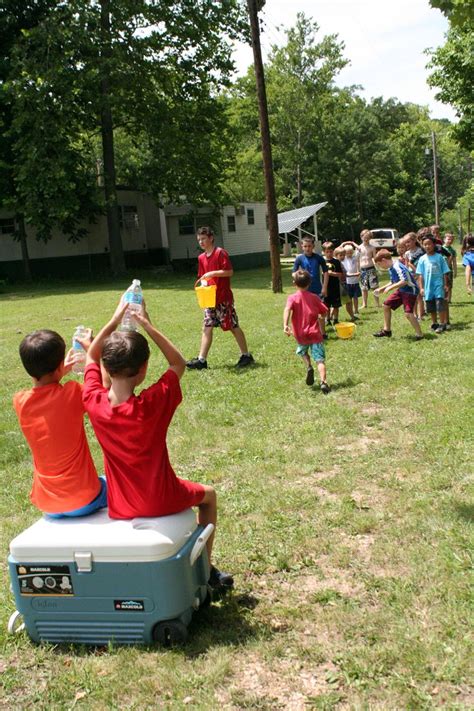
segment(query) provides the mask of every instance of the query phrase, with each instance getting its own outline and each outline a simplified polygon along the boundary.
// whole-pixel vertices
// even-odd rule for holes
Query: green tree
[[[95,181],[96,171],[93,135],[101,132],[105,187],[105,206],[108,215],[111,261],[114,272],[123,270],[123,256],[118,226],[115,178],[114,132],[119,126],[124,134],[144,146],[145,162],[141,161],[138,172],[142,180],[151,179],[151,192],[176,194],[186,189],[190,198],[200,194],[202,200],[214,192],[224,151],[214,137],[219,130],[218,101],[213,96],[228,79],[232,66],[228,37],[235,37],[243,28],[238,0],[216,3],[211,0],[149,1],[144,0],[88,1],[71,0],[67,3],[50,1],[47,15],[34,28],[22,30],[20,39],[12,49],[12,60],[7,85],[12,111],[13,151],[17,191],[24,203],[27,219],[36,225],[41,238],[49,239],[53,224],[59,224],[74,239],[80,237],[79,221],[96,214],[100,203]]]

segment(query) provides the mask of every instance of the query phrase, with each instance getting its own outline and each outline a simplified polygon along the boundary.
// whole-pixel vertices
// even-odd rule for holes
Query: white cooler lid
[[[137,518],[129,520],[115,520],[108,517],[107,509],[103,509],[85,517],[54,519],[44,517],[14,538],[10,545],[10,553],[17,562],[73,562],[77,553],[91,553],[93,561],[102,562],[144,562],[162,560],[175,555],[191,536],[197,527],[196,516],[191,508],[174,515],[151,518]]]

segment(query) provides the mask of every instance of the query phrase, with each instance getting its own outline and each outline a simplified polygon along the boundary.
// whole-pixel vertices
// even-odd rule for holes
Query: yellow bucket
[[[336,332],[338,337],[342,339],[351,339],[355,334],[356,326],[354,323],[346,322],[342,322],[335,325]]]
[[[202,309],[211,308],[215,308],[216,304],[216,291],[217,289],[216,285],[200,286],[196,285],[201,281],[198,279],[195,285],[195,290],[198,301],[199,307]]]

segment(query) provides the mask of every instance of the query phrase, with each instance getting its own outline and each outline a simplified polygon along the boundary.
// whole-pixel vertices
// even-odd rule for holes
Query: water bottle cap
[[[133,279],[132,284],[132,286],[139,286],[141,285],[141,281],[137,279]]]

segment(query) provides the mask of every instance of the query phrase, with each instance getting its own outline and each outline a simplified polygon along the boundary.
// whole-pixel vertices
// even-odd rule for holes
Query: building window
[[[125,205],[121,207],[120,224],[120,228],[139,230],[139,218],[138,213],[137,206]]]
[[[179,235],[193,235],[195,232],[195,224],[193,215],[185,215],[178,218],[179,231]]]
[[[234,215],[228,215],[227,218],[227,228],[229,233],[232,232],[236,232],[236,219]]]
[[[15,221],[13,217],[11,218],[6,218],[0,219],[0,234],[15,234]]]
[[[255,220],[254,209],[247,208],[247,221],[248,225],[253,225],[255,224]]]

